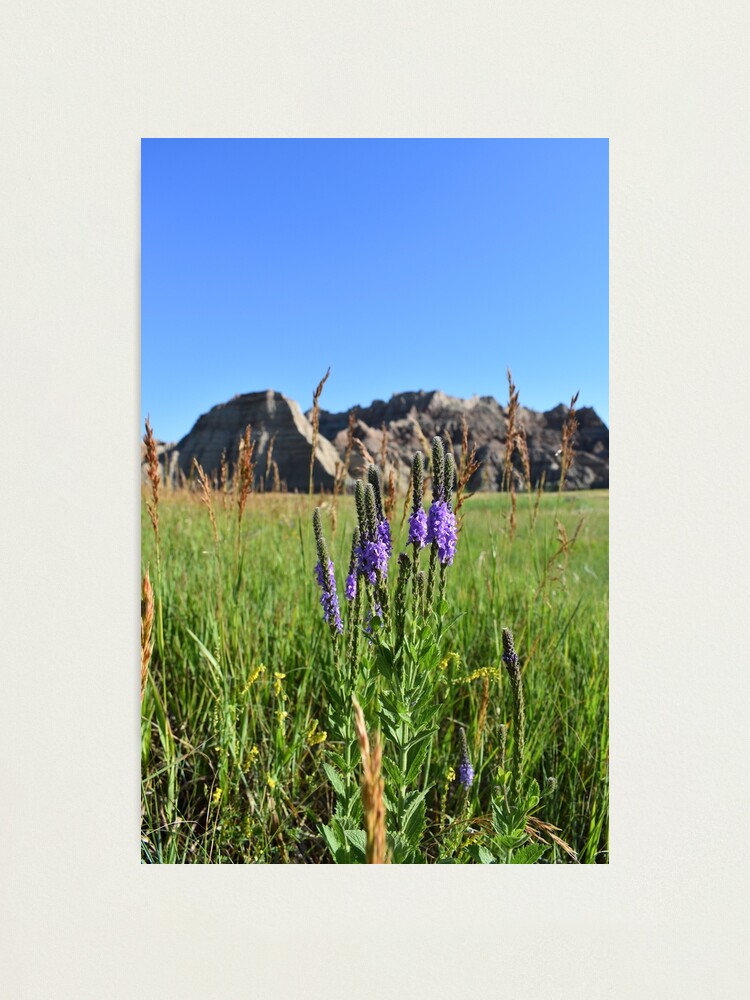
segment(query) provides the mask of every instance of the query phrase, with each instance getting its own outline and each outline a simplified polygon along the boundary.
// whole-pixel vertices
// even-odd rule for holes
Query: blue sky
[[[142,417],[149,413],[157,438],[177,441],[202,413],[238,393],[274,388],[309,408],[314,386],[331,365],[320,405],[335,412],[404,390],[439,389],[456,396],[490,395],[507,402],[506,368],[510,366],[524,406],[547,410],[580,390],[579,406],[593,406],[608,425],[608,140],[463,140],[145,139],[142,143]]]

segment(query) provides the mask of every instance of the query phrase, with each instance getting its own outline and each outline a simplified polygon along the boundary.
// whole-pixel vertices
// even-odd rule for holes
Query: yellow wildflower
[[[462,678],[457,678],[453,680],[453,684],[459,684],[468,683],[477,679],[487,677],[494,677],[499,678],[500,673],[497,667],[484,667],[476,670],[470,674]]]
[[[281,692],[282,682],[285,678],[286,674],[282,672],[275,672],[274,677],[275,677],[274,686],[274,693],[277,697]]]
[[[439,669],[442,671],[446,670],[449,665],[454,660],[456,664],[460,663],[460,657],[458,653],[454,652],[450,652],[442,660],[439,665]]]
[[[274,790],[277,784],[276,779],[269,774],[267,777],[267,781],[268,787],[272,790]]]
[[[323,731],[318,731],[318,721],[314,719],[306,735],[306,740],[311,747],[324,742],[327,738],[327,732]]]
[[[255,683],[259,676],[265,672],[265,666],[261,663],[251,675],[248,680],[247,684],[243,690],[242,695],[246,695],[251,686]]]
[[[222,797],[223,791],[221,787],[217,786],[213,793],[211,802],[212,806],[216,807],[219,803]]]

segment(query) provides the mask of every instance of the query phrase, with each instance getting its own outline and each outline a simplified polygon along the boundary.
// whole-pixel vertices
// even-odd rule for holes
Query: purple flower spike
[[[380,571],[384,578],[387,573],[388,551],[383,541],[368,541],[359,547],[359,554],[357,570],[359,574],[364,575],[371,584],[375,584],[377,580],[377,572]]]
[[[322,591],[320,602],[323,608],[324,620],[333,626],[339,634],[343,633],[343,625],[340,612],[336,588],[333,561],[329,560],[326,574],[324,574],[323,568],[320,562],[315,565],[315,572],[317,581]]]
[[[467,757],[459,762],[457,773],[458,781],[467,789],[472,785],[475,773],[471,764]]]
[[[357,581],[355,573],[351,573],[346,577],[345,588],[345,596],[347,600],[351,602],[356,598],[357,590]]]
[[[428,518],[426,542],[436,542],[441,565],[448,565],[452,564],[456,548],[457,528],[455,515],[445,501],[436,501],[431,505]]]
[[[468,751],[468,747],[465,732],[462,727],[459,731],[459,735],[461,747],[461,753],[457,771],[457,776],[460,784],[467,789],[471,787],[474,779],[475,773],[470,761]]]
[[[389,522],[385,518],[378,523],[377,532],[378,541],[385,545],[388,557],[392,554],[392,543]]]
[[[413,544],[420,549],[424,547],[427,541],[428,529],[428,525],[427,516],[424,510],[420,507],[417,512],[412,514],[409,518],[409,530],[408,543]]]

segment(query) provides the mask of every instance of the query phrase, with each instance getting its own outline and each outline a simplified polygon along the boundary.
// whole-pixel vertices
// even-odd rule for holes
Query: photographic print
[[[600,139],[143,139],[141,149],[141,789],[141,859],[145,864],[605,864],[609,862],[608,566],[608,141]]]

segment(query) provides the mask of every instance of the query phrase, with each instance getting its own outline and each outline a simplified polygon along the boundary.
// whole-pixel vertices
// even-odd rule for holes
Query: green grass
[[[354,520],[352,498],[339,500],[335,535],[330,521],[330,498],[251,494],[239,535],[237,509],[213,496],[219,537],[217,546],[208,513],[196,495],[183,492],[163,496],[159,505],[160,551],[158,561],[152,527],[144,503],[142,564],[148,566],[156,597],[155,644],[142,710],[143,862],[152,863],[329,863],[320,828],[333,807],[333,793],[322,766],[325,745],[315,739],[327,727],[324,680],[333,663],[330,636],[323,622],[312,568],[316,562],[311,515],[315,504],[323,504],[323,521],[342,590]],[[538,818],[555,826],[583,863],[606,863],[608,846],[608,494],[602,491],[544,495],[532,525],[534,497],[518,496],[517,530],[511,539],[508,495],[480,494],[468,500],[455,563],[448,571],[446,596],[455,622],[447,634],[446,652],[454,652],[440,679],[445,719],[430,758],[430,781],[437,783],[427,811],[437,814],[448,768],[456,764],[452,724],[465,725],[477,773],[471,801],[472,829],[487,815],[499,758],[499,726],[511,719],[510,689],[502,669],[501,628],[512,628],[523,667],[527,722],[526,771],[543,786],[553,777],[556,785],[543,797]],[[492,668],[486,726],[476,730],[484,679],[466,679],[482,668]],[[394,553],[403,548],[402,497],[393,515]],[[557,518],[571,539],[581,519],[580,532],[567,555],[559,550]],[[543,861],[570,864],[568,853],[553,843]]]

